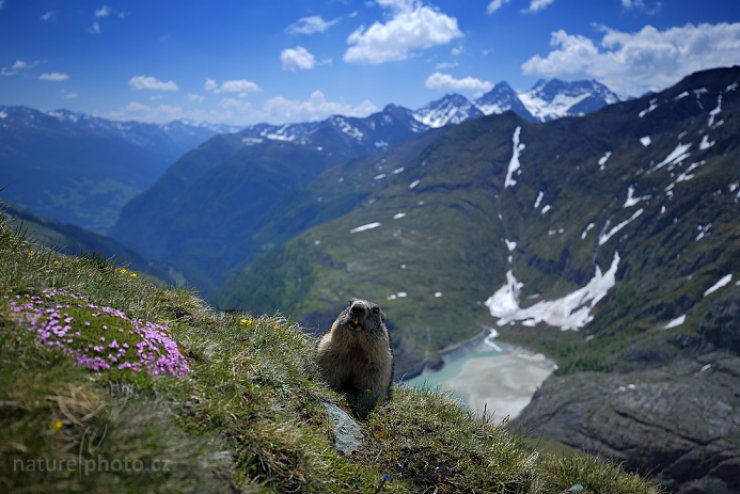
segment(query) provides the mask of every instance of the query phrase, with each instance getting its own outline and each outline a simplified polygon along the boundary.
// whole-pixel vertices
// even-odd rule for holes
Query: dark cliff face
[[[654,478],[670,491],[685,494],[732,494],[740,491],[740,442],[737,435],[740,430],[740,397],[737,392],[740,375],[740,359],[722,352],[712,352],[700,355],[685,355],[659,367],[622,373],[579,373],[564,377],[552,377],[545,382],[531,403],[515,421],[514,429],[529,436],[548,439],[622,462],[629,469]]]

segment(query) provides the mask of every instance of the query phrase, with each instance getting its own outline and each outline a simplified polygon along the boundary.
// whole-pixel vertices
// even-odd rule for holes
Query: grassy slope
[[[298,328],[277,317],[217,314],[188,292],[158,288],[122,273],[113,265],[93,260],[60,256],[35,246],[11,231],[3,217],[0,221],[0,294],[10,297],[38,294],[51,286],[85,295],[92,303],[118,308],[130,316],[167,325],[189,362],[192,372],[184,379],[125,371],[96,373],[74,366],[71,359],[35,343],[35,335],[11,313],[9,299],[0,298],[0,491],[13,492],[425,492],[433,486],[440,492],[559,492],[578,482],[589,492],[634,493],[657,492],[648,483],[615,467],[588,457],[539,454],[499,427],[471,417],[442,395],[398,388],[392,399],[361,425],[367,439],[351,459],[341,456],[331,446],[331,426],[321,401],[343,403],[339,397],[314,379],[313,344]],[[52,471],[28,471],[34,460],[82,462],[83,467]],[[78,330],[96,333],[95,326]],[[126,460],[131,466],[127,472],[121,465]]]
[[[181,277],[174,269],[161,264],[156,265],[130,249],[109,238],[73,225],[65,224],[39,216],[23,209],[0,202],[0,214],[5,213],[10,217],[13,227],[29,238],[45,246],[50,247],[61,253],[71,255],[94,255],[113,260],[134,270],[142,270],[167,282],[174,281]]]

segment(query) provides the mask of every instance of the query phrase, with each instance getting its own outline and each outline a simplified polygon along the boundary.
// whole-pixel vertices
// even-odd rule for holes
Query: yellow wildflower
[[[274,325],[273,329],[277,331],[278,330],[280,329],[280,326],[276,324],[277,325]]]
[[[127,271],[127,269],[125,268],[121,268],[120,271],[120,273],[125,274]]]
[[[135,273],[131,273],[130,275],[132,278],[136,278],[137,277],[137,273],[133,272]]]
[[[242,324],[250,325],[251,324],[251,320],[243,318],[240,321],[241,325]]]
[[[52,422],[52,428],[55,430],[59,430],[63,427],[63,423],[59,420],[55,420],[57,421]]]

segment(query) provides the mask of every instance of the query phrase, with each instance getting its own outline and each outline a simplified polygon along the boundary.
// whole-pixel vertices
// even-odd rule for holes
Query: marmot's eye
[[[380,311],[379,306],[376,305],[372,307],[372,311],[376,314],[378,314]]]

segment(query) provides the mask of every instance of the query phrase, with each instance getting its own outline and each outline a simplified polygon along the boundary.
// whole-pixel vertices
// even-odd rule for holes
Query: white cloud
[[[644,0],[621,0],[622,5],[624,9],[629,10],[638,10],[646,13],[649,15],[653,15],[659,12],[662,7],[662,2],[658,1],[651,7],[645,4]]]
[[[44,22],[53,21],[57,18],[56,17],[55,13],[52,11],[47,11],[41,16],[41,20],[46,21]]]
[[[220,86],[214,79],[207,78],[203,87],[205,91],[217,94],[224,93],[238,93],[238,97],[246,97],[248,94],[261,91],[259,85],[251,81],[245,79],[235,80],[229,80],[222,82]]]
[[[188,101],[193,102],[200,103],[204,101],[204,97],[201,95],[193,93],[188,93],[187,97]]]
[[[103,6],[96,10],[94,14],[94,18],[100,18],[107,17],[113,15],[123,18],[126,15],[123,13],[118,11],[107,5],[103,5]]]
[[[19,73],[19,71],[29,69],[36,66],[39,63],[36,61],[30,63],[22,60],[16,60],[10,68],[6,67],[0,67],[0,76],[10,76],[15,75]]]
[[[308,17],[304,17],[300,19],[295,23],[289,26],[287,30],[290,34],[299,35],[309,35],[317,33],[323,33],[338,22],[339,22],[339,18],[328,21],[325,21],[321,16],[310,16]]]
[[[214,79],[206,78],[206,80],[203,87],[204,90],[210,92],[216,92],[218,89],[218,85],[216,81]]]
[[[171,91],[177,91],[178,87],[176,83],[172,81],[160,81],[154,77],[150,76],[139,75],[132,77],[129,81],[129,86],[137,90]]]
[[[315,57],[307,50],[301,46],[296,46],[298,47],[282,50],[280,57],[283,70],[288,70],[292,71],[299,70],[309,70],[314,68],[316,64]]]
[[[528,8],[521,12],[535,14],[552,4],[556,0],[531,0],[530,4]]]
[[[544,57],[536,55],[521,65],[525,74],[539,74],[551,77],[569,75],[587,76],[599,80],[618,93],[624,96],[637,96],[649,91],[659,90],[675,83],[683,77],[696,71],[722,66],[731,66],[740,63],[740,23],[695,24],[690,24],[661,31],[649,25],[635,33],[620,32],[605,27],[601,29],[603,36],[599,44],[584,36],[569,34],[563,30],[552,33],[551,45],[554,49]]]
[[[461,46],[456,46],[458,47],[453,47],[450,52],[452,56],[457,56],[461,55],[464,51],[464,48]]]
[[[44,73],[39,76],[39,80],[52,81],[58,82],[65,81],[69,79],[69,75],[65,73],[53,72],[49,73]]]
[[[494,87],[491,82],[482,80],[472,77],[465,77],[461,79],[455,79],[452,75],[439,72],[435,72],[426,79],[425,86],[430,89],[437,90],[446,90],[482,93],[489,91]]]
[[[504,4],[510,3],[511,0],[492,0],[489,4],[487,8],[487,14],[491,14],[495,12],[501,8]]]
[[[64,93],[62,97],[66,100],[71,100],[76,99],[80,96],[76,93],[72,92],[68,93]]]
[[[444,14],[436,8],[424,5],[418,0],[377,0],[378,4],[391,12],[391,18],[385,23],[375,22],[368,28],[361,26],[346,39],[350,46],[344,54],[343,61],[350,63],[360,63],[377,64],[393,61],[405,60],[411,57],[415,51],[446,44],[463,35],[458,26],[457,19]]]
[[[264,106],[266,120],[278,122],[316,121],[337,114],[348,116],[363,117],[377,111],[377,106],[366,100],[355,106],[339,101],[329,101],[322,92],[317,90],[313,92],[307,100],[300,100],[288,99],[281,96],[271,98],[267,100]]]
[[[94,11],[93,20],[90,27],[88,28],[88,32],[92,34],[101,34],[102,32],[100,21],[101,19],[109,17],[117,17],[122,19],[126,17],[126,13],[117,10],[107,5],[104,5]]]
[[[0,0],[0,10],[4,10],[3,9],[5,5],[5,0]]]
[[[437,63],[435,67],[437,70],[441,70],[458,67],[460,65],[459,62],[454,61],[452,62],[443,62]]]
[[[255,83],[247,80],[241,79],[243,80],[229,80],[225,81],[221,84],[220,91],[223,92],[227,92],[245,94],[247,93],[260,91],[259,86]]]

